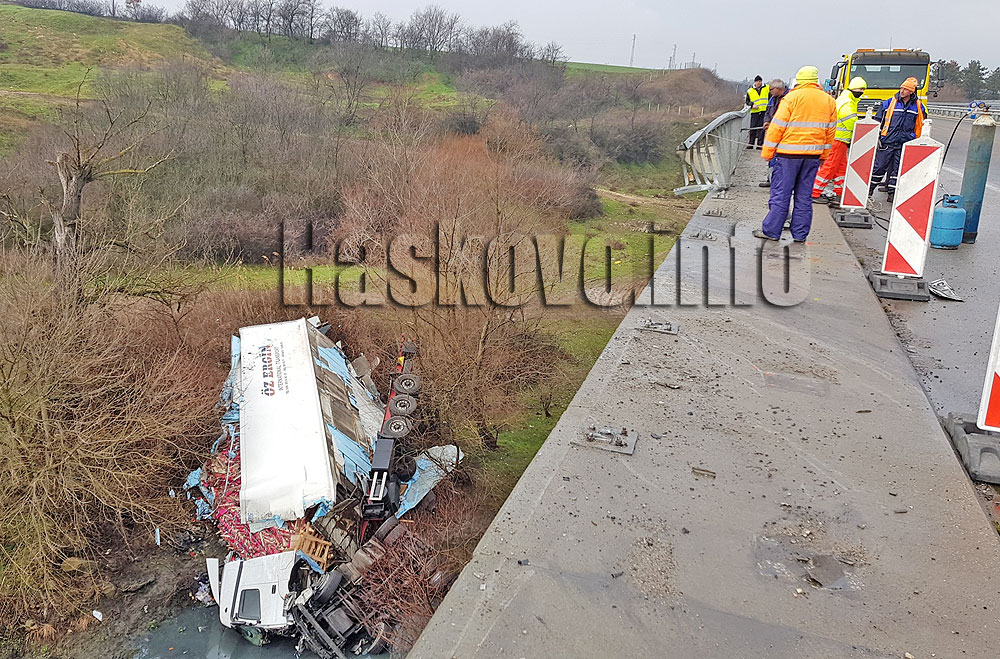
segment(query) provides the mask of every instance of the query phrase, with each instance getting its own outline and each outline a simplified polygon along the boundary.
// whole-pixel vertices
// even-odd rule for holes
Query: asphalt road
[[[956,132],[955,127],[960,123],[956,119],[933,117],[932,137],[937,140],[947,145],[951,139],[951,145],[948,151],[945,163],[945,172],[960,178],[967,156],[967,151],[970,134],[971,120],[967,119],[961,122]],[[988,181],[993,185],[992,192],[1000,192],[1000,138],[995,142],[992,154],[992,160],[994,164],[991,169]],[[960,190],[960,185],[958,190],[948,190],[957,194]],[[950,138],[954,132],[954,138]]]
[[[910,351],[912,360],[930,400],[940,415],[974,412],[978,407],[984,382],[990,343],[1000,301],[1000,136],[992,152],[992,159],[976,245],[962,245],[956,250],[929,249],[924,276],[929,281],[943,276],[966,301],[959,303],[934,298],[929,302],[885,301],[885,307],[901,339]],[[945,192],[960,194],[969,138],[969,119],[959,127],[949,150],[940,178],[938,196]],[[877,227],[873,230],[844,230],[855,252],[863,261],[866,269],[879,269],[885,246],[886,232]],[[931,137],[946,144],[956,124],[955,120],[935,118]],[[875,193],[876,204],[883,202],[880,214],[888,218],[889,210],[884,206],[884,193]]]

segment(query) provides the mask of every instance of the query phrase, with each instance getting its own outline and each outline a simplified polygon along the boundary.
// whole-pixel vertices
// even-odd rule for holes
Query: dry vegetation
[[[565,372],[594,308],[551,314],[538,303],[533,236],[595,233],[572,222],[602,213],[593,185],[610,167],[642,163],[669,173],[675,123],[669,105],[723,106],[730,101],[725,86],[706,72],[567,75],[556,46],[534,49],[512,25],[473,29],[430,9],[398,25],[331,10],[320,28],[285,18],[281,32],[314,44],[294,77],[274,70],[273,53],[217,84],[218,70],[192,59],[171,61],[153,71],[116,70],[87,75],[96,100],[64,102],[52,121],[39,124],[0,166],[0,463],[5,477],[0,488],[0,636],[46,643],[80,626],[81,615],[108,593],[110,554],[146,552],[157,527],[166,537],[189,522],[181,501],[168,495],[212,445],[220,411],[212,408],[229,363],[228,336],[242,326],[320,313],[350,349],[391,362],[401,333],[417,339],[424,384],[415,447],[453,441],[470,457],[460,479],[445,488],[433,516],[422,513],[409,567],[413,578],[400,580],[407,592],[371,591],[372,600],[398,602],[388,610],[403,646],[413,640],[445,587],[428,581],[419,542],[436,547],[435,566],[460,567],[516,475],[489,468],[501,434],[525,415],[531,391],[549,419],[553,391],[577,385]],[[403,233],[438,241],[444,294],[458,303],[418,307],[284,307],[274,289],[260,284],[258,264],[273,263],[281,224],[292,243],[301,239],[297,227],[313,226],[313,249],[285,252],[301,264],[332,264],[337,256],[359,259],[380,288],[387,276],[384,258],[393,237]],[[214,15],[191,4],[185,23],[218,51],[234,50],[242,32],[272,32],[232,14]],[[431,66],[456,81],[445,107],[428,107],[414,76]],[[510,265],[508,251],[532,254],[532,266]],[[454,487],[482,493],[473,505],[462,505]],[[473,276],[485,262],[491,276],[478,284]],[[417,296],[434,292],[433,282],[421,280]],[[470,237],[482,238],[475,250],[462,248]]]

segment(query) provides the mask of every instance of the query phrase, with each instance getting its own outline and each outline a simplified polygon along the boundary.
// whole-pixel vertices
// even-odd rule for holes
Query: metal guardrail
[[[684,180],[690,184],[674,189],[674,194],[679,195],[692,192],[725,190],[729,187],[740,156],[747,146],[750,117],[749,106],[741,110],[725,113],[691,135],[678,147],[677,152],[681,158]],[[933,116],[960,117],[969,115],[968,103],[927,103],[928,114]],[[1000,121],[1000,112],[991,112],[995,120]]]
[[[738,111],[726,113],[716,118],[690,136],[678,147],[677,152],[681,159],[685,180],[691,184],[674,189],[676,195],[692,192],[728,189],[742,151],[747,147],[750,118],[749,105]]]
[[[928,115],[933,116],[960,118],[970,115],[969,103],[926,103]],[[992,111],[990,113],[996,121],[1000,122],[1000,112]],[[995,104],[989,104],[995,107]],[[985,113],[978,113],[980,115]]]

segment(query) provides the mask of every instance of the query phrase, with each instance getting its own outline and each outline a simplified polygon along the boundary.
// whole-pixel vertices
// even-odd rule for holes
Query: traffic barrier
[[[854,208],[861,209],[866,208],[869,194],[869,189],[878,143],[878,134],[879,122],[867,117],[856,121],[851,143],[848,154],[848,164],[840,206],[847,209]]]
[[[750,115],[748,106],[739,111],[725,113],[691,135],[678,147],[677,152],[682,164],[684,181],[689,184],[674,189],[675,195],[703,191],[725,191],[730,187],[731,179],[739,159],[747,145],[745,132],[749,130]]]
[[[924,270],[939,174],[943,157],[943,144],[927,137],[920,137],[905,144],[902,151],[896,189],[882,265],[882,273],[906,277],[921,278]]]
[[[995,326],[985,382],[976,426],[983,430],[1000,432],[1000,310]]]

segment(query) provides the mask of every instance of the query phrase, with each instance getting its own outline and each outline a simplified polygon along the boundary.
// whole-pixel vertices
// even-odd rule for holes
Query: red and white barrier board
[[[901,155],[899,172],[882,266],[882,273],[913,277],[922,277],[927,251],[938,180],[943,157],[943,144],[927,137],[921,137],[904,144]]]
[[[977,421],[977,425],[980,429],[1000,432],[1000,312],[998,312],[988,364],[986,378]]]
[[[841,208],[865,208],[867,204],[876,151],[878,146],[878,131],[880,123],[872,119],[865,118],[856,121],[848,154],[848,161],[844,186],[840,202]]]

